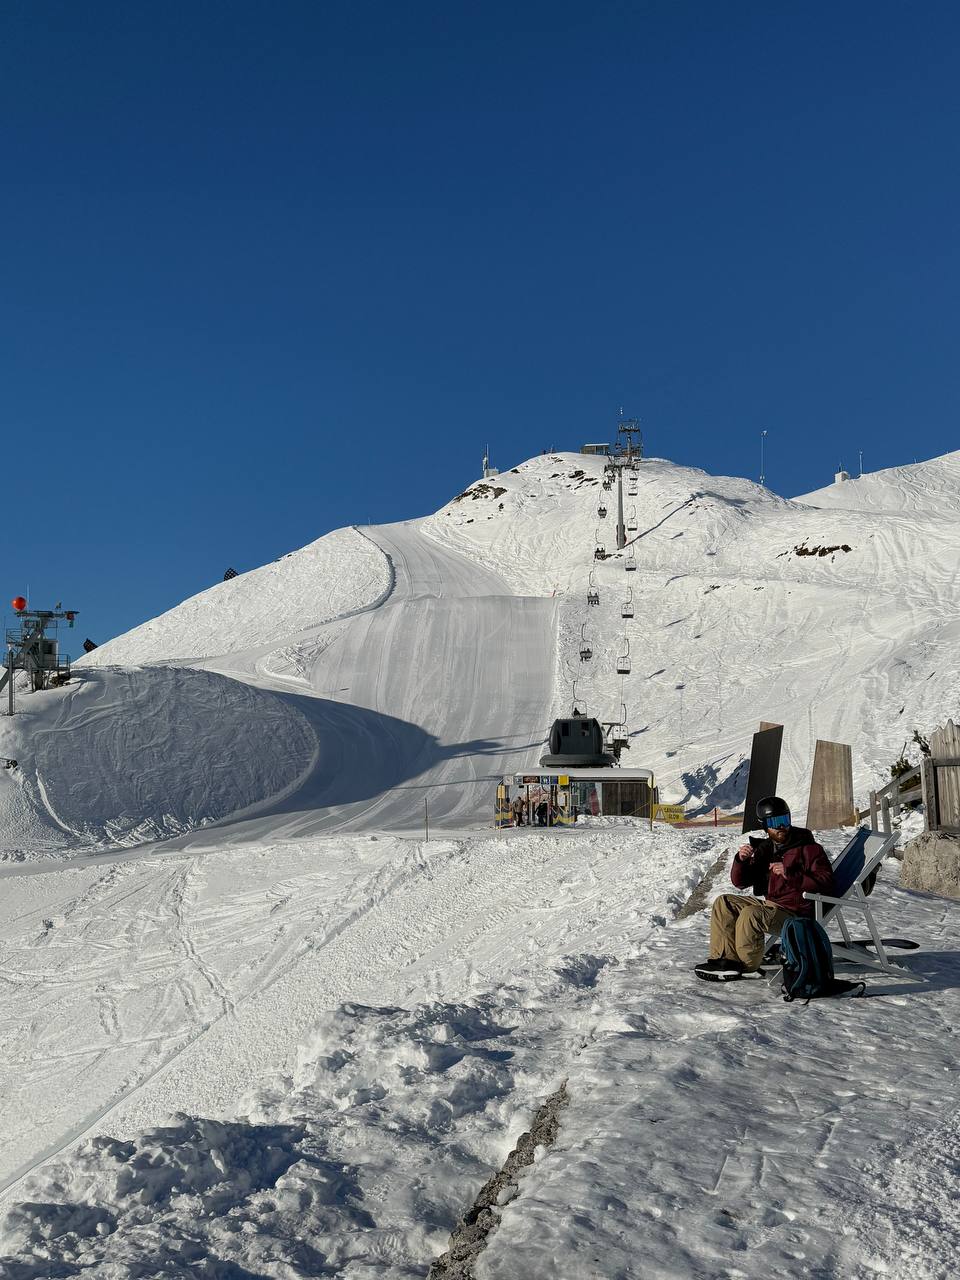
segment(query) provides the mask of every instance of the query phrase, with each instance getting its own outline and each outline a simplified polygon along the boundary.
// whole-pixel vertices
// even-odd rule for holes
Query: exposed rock
[[[954,898],[960,899],[960,836],[924,832],[908,843],[904,849],[900,880],[902,886]]]

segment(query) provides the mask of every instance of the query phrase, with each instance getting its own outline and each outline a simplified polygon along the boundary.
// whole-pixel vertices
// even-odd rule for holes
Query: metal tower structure
[[[618,465],[617,470],[618,500],[618,510],[616,532],[617,544],[618,549],[622,550],[626,544],[625,526],[623,506],[623,492],[622,485],[623,467]]]
[[[24,597],[16,597],[12,603],[20,622],[19,628],[6,630],[7,658],[0,680],[0,694],[6,686],[8,690],[8,715],[14,715],[14,673],[19,670],[28,673],[33,692],[66,682],[70,675],[70,656],[60,652],[57,632],[61,620],[66,621],[72,629],[78,610],[61,610],[59,605],[53,610],[29,610]]]
[[[639,462],[643,456],[642,432],[637,418],[626,419],[622,418],[618,424],[618,452],[625,456],[630,463]]]

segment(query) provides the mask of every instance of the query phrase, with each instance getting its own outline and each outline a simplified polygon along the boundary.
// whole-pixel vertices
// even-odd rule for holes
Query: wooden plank
[[[933,775],[934,771],[932,762],[929,757],[924,756],[921,761],[921,785],[924,814],[924,830],[928,832],[937,830]]]
[[[760,799],[776,794],[783,732],[783,725],[761,722],[759,730],[753,736],[742,828],[743,833],[757,828],[756,807]]]
[[[954,763],[960,756],[960,728],[950,719],[945,724],[930,734],[930,753],[934,768],[934,789],[936,808],[936,829],[960,827],[960,766]]]
[[[844,825],[856,825],[856,810],[853,793],[852,750],[849,744],[817,740],[805,825],[814,830],[832,829]],[[884,829],[889,832],[889,799],[884,795],[882,802]]]

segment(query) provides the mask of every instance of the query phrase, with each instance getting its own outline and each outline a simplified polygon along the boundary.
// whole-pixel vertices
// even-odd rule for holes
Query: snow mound
[[[21,697],[19,715],[0,730],[0,750],[18,763],[5,777],[4,788],[16,787],[37,821],[87,846],[129,845],[183,833],[279,797],[295,788],[313,765],[319,748],[311,725],[288,699],[212,673],[182,668],[141,668],[86,670],[81,681],[62,689]],[[0,828],[0,849],[15,850],[23,840],[20,831]],[[16,806],[5,805],[0,812],[18,813]]]
[[[356,528],[346,528],[332,532],[277,561],[218,584],[190,598],[174,608],[99,647],[77,665],[98,667],[107,665],[186,661],[219,656],[265,645],[280,647],[284,638],[369,607],[386,597],[392,585],[392,569],[385,554]]]

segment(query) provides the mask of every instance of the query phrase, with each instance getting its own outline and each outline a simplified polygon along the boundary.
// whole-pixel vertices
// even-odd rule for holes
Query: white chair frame
[[[814,903],[815,919],[825,927],[832,920],[836,920],[843,941],[830,940],[836,959],[893,976],[917,980],[918,975],[904,966],[891,961],[885,948],[863,885],[880,866],[896,844],[897,832],[886,834],[860,826],[832,864],[835,876],[842,872],[845,861],[856,858],[863,847],[863,865],[856,873],[842,897],[805,891],[804,898]],[[852,939],[844,913],[853,909],[863,916],[876,954]]]

